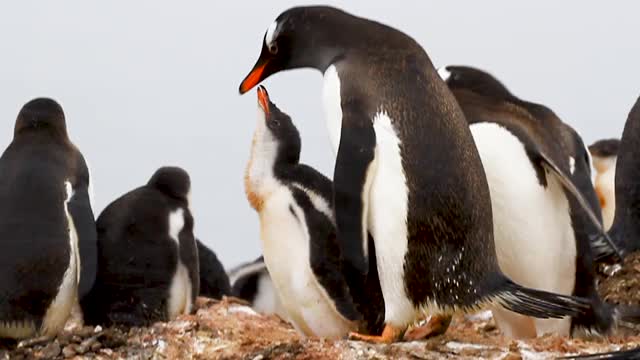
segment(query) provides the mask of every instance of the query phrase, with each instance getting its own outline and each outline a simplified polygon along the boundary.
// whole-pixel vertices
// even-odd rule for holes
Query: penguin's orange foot
[[[387,324],[384,329],[380,336],[366,335],[360,334],[352,331],[349,335],[349,339],[374,343],[383,344],[387,344],[395,342],[401,339],[405,329],[397,328]]]
[[[447,330],[451,322],[452,316],[450,315],[433,315],[428,319],[424,325],[415,327],[407,332],[404,336],[404,340],[410,341],[414,341],[421,340],[440,335],[444,334]]]

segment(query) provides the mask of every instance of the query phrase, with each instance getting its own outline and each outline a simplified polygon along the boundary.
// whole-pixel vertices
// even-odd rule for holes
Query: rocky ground
[[[266,359],[500,359],[505,360],[554,358],[567,355],[627,349],[640,346],[640,331],[628,328],[607,338],[587,339],[569,339],[552,336],[547,336],[527,341],[515,341],[502,337],[489,313],[485,312],[469,316],[456,316],[447,334],[426,341],[406,342],[385,346],[342,340],[306,339],[300,336],[285,322],[276,317],[258,314],[241,302],[230,299],[217,301],[201,298],[198,302],[198,310],[194,315],[182,316],[170,323],[158,323],[149,328],[128,329],[82,327],[71,321],[63,333],[53,340],[38,339],[18,344],[0,343],[0,359],[229,359],[261,360]],[[620,267],[602,267],[601,288],[603,296],[610,302],[640,305],[640,255],[633,255]]]

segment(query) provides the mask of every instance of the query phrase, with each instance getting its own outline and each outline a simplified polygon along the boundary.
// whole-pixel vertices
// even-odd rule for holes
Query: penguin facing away
[[[275,314],[279,316],[283,319],[288,320],[286,310],[283,306],[275,289],[265,264],[263,256],[261,256],[253,261],[239,266],[233,269],[229,273],[229,277],[231,284],[231,295],[249,302],[254,310],[266,314]]]
[[[620,139],[604,139],[596,142],[589,146],[589,150],[592,158],[595,172],[594,181],[595,189],[599,199],[602,211],[603,223],[606,229],[610,229],[614,219],[616,205],[615,200],[615,176],[617,159],[620,143]]]
[[[546,107],[521,100],[510,93],[499,80],[482,70],[463,66],[445,66],[439,72],[460,104],[468,121],[482,160],[490,188],[494,225],[494,236],[500,268],[513,280],[526,286],[552,292],[589,298],[592,302],[593,311],[573,319],[533,319],[502,309],[493,309],[496,321],[506,335],[520,338],[540,336],[546,333],[569,335],[572,329],[584,328],[606,334],[613,325],[613,308],[602,303],[596,288],[595,269],[589,234],[584,228],[589,225],[602,226],[591,221],[598,215],[584,215],[598,209],[597,198],[591,182],[590,159],[580,136]]]
[[[584,300],[524,288],[512,282],[499,269],[495,253],[489,191],[479,156],[463,114],[449,90],[437,74],[427,54],[412,38],[393,28],[329,7],[294,7],[280,14],[264,34],[261,54],[254,67],[240,85],[240,92],[244,93],[269,76],[283,70],[308,67],[323,71],[325,84],[323,91],[331,140],[337,153],[333,196],[338,238],[342,247],[347,272],[354,271],[365,274],[368,268],[368,231],[373,238],[385,308],[385,329],[379,337],[352,333],[353,338],[377,342],[391,342],[399,338],[408,325],[426,312],[449,312],[474,309],[486,304],[497,304],[528,316],[557,317],[578,315],[590,306]]]
[[[196,242],[199,261],[199,281],[200,287],[199,295],[215,299],[220,299],[224,296],[231,294],[231,288],[228,275],[225,271],[223,266],[216,255],[215,252],[208,247],[198,239],[196,237]]]
[[[13,140],[0,159],[0,294],[0,338],[21,339],[38,335],[53,336],[62,329],[78,296],[84,296],[93,284],[96,268],[96,236],[95,223],[90,201],[90,176],[84,157],[68,137],[64,112],[59,103],[47,98],[37,98],[24,105],[16,120]]]
[[[105,208],[97,219],[99,265],[95,284],[90,293],[81,303],[86,323],[92,325],[105,325],[146,326],[154,322],[174,319],[177,315],[190,313],[199,291],[199,270],[197,246],[193,234],[194,221],[189,206],[189,196],[191,185],[189,176],[183,169],[175,167],[164,167],[157,170],[146,185],[130,191],[114,201]]]
[[[640,177],[640,98],[637,99],[628,116],[620,143],[615,173],[615,194],[616,204],[614,220],[609,233],[613,239],[622,249],[623,255],[640,250],[640,187],[637,182]]]
[[[266,90],[261,86],[258,90],[258,119],[245,178],[245,190],[250,204],[259,213],[264,261],[288,320],[302,333],[308,336],[339,338],[358,328],[371,329],[378,320],[375,311],[382,313],[382,298],[375,270],[371,275],[368,284],[375,284],[365,293],[363,287],[350,289],[349,282],[356,282],[348,275],[343,275],[340,250],[336,237],[331,198],[332,182],[311,167],[299,163],[301,143],[298,131],[288,115],[284,113],[270,100]],[[361,278],[357,283],[366,283]]]

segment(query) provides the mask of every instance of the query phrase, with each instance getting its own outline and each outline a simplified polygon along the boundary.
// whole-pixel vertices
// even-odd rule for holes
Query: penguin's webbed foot
[[[409,341],[414,341],[421,340],[437,336],[444,334],[447,330],[450,324],[452,319],[452,315],[434,315],[429,317],[429,318],[424,325],[414,327],[404,335],[404,340]]]
[[[405,328],[398,328],[388,324],[386,324],[384,329],[381,335],[366,335],[354,332],[349,333],[349,339],[352,340],[363,341],[372,343],[383,344],[389,344],[400,340],[404,334]]]

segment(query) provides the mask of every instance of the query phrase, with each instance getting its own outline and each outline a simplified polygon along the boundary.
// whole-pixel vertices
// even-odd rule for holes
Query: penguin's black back
[[[626,253],[637,251],[640,247],[640,187],[637,183],[640,178],[640,98],[638,98],[628,116],[620,143],[616,168],[615,183],[616,208],[614,222],[610,231],[613,236],[622,246]]]
[[[87,298],[81,302],[86,323],[108,325],[114,323],[133,326],[144,326],[156,321],[166,321],[170,285],[180,258],[188,270],[192,284],[193,297],[199,293],[198,259],[193,236],[193,219],[186,200],[183,186],[165,186],[168,182],[161,182],[162,186],[156,187],[156,181],[151,181],[146,185],[138,188],[122,196],[107,206],[97,219],[98,241],[98,272],[95,285]],[[169,214],[179,209],[183,209],[184,226],[179,235],[179,247],[169,233]],[[183,246],[193,243],[191,251],[184,251]],[[152,180],[158,178],[155,174]]]
[[[33,320],[38,328],[46,310],[57,293],[64,274],[69,265],[70,253],[68,226],[64,205],[67,196],[65,181],[74,181],[76,167],[84,163],[76,149],[67,139],[63,111],[55,101],[47,99],[37,99],[24,106],[16,122],[14,139],[0,159],[0,294],[0,321],[15,320]],[[25,301],[15,301],[23,297]]]

